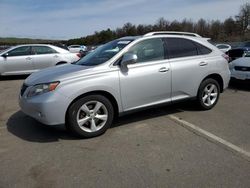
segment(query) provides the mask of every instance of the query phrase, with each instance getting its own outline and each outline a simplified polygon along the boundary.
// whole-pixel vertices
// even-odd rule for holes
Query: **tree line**
[[[222,42],[236,42],[250,40],[250,4],[246,3],[240,7],[240,11],[236,16],[227,18],[223,21],[217,20],[208,21],[202,18],[195,22],[190,19],[184,19],[181,21],[176,20],[172,21],[169,21],[163,17],[158,19],[155,24],[151,24],[145,25],[142,24],[136,25],[128,22],[121,27],[114,30],[108,29],[100,31],[88,36],[74,39],[67,40],[66,45],[75,44],[94,45],[103,44],[109,41],[125,36],[130,36],[143,35],[149,32],[156,31],[179,31],[192,32],[197,33],[202,36],[211,38],[213,41]]]

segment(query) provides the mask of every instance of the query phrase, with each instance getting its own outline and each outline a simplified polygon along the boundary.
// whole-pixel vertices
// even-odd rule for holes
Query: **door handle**
[[[159,69],[159,72],[165,72],[169,71],[169,68],[163,67]]]
[[[26,60],[32,60],[32,58],[31,57],[27,57]]]
[[[58,55],[54,55],[55,59],[56,58],[60,57]]]
[[[201,62],[200,61],[199,66],[205,66],[209,64],[206,62]]]

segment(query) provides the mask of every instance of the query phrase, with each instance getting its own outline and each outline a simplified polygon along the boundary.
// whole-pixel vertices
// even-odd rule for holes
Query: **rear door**
[[[11,50],[6,53],[7,56],[3,59],[4,74],[10,74],[8,75],[14,74],[12,75],[19,74],[28,74],[34,72],[33,61],[31,54],[31,47],[29,46],[22,46]]]
[[[212,50],[194,41],[188,39],[182,38],[171,38],[173,37],[165,39],[168,52],[169,60],[172,72],[172,100],[176,100],[183,99],[196,96],[199,86],[201,82],[209,73],[213,68],[215,59],[209,55],[212,51]]]
[[[59,57],[59,53],[55,50],[51,48],[48,46],[32,46],[33,59],[33,63],[36,70],[38,70],[43,69],[48,67],[53,66],[58,62]]]

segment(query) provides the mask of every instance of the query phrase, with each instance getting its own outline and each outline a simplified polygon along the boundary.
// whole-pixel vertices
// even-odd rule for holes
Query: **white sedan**
[[[216,47],[221,50],[221,51],[225,53],[232,49],[232,47],[230,45],[226,44],[216,44]]]
[[[68,63],[72,63],[80,59],[80,54],[72,53],[64,49],[52,45],[34,44],[28,45],[21,45],[10,48],[4,51],[0,52],[0,76],[7,75],[15,75],[30,74],[39,70],[49,67]]]
[[[235,60],[230,63],[229,62],[229,66],[231,73],[231,78],[233,78],[239,80],[250,80],[250,52],[249,52],[245,54],[244,57],[239,58]]]
[[[87,47],[83,45],[72,45],[68,46],[69,51],[73,53],[77,53],[87,51]]]

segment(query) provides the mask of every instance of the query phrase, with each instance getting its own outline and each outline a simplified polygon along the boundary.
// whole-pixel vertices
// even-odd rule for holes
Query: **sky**
[[[122,27],[125,23],[130,22],[134,24],[154,24],[161,16],[170,21],[176,20],[191,19],[195,21],[201,18],[208,20],[223,20],[231,16],[235,16],[239,11],[241,5],[248,2],[248,0],[124,0],[122,1],[112,0],[30,0],[0,0],[0,37],[23,37],[49,39],[68,39],[81,37],[92,34],[96,31],[100,31],[107,28],[114,29],[118,27]]]

